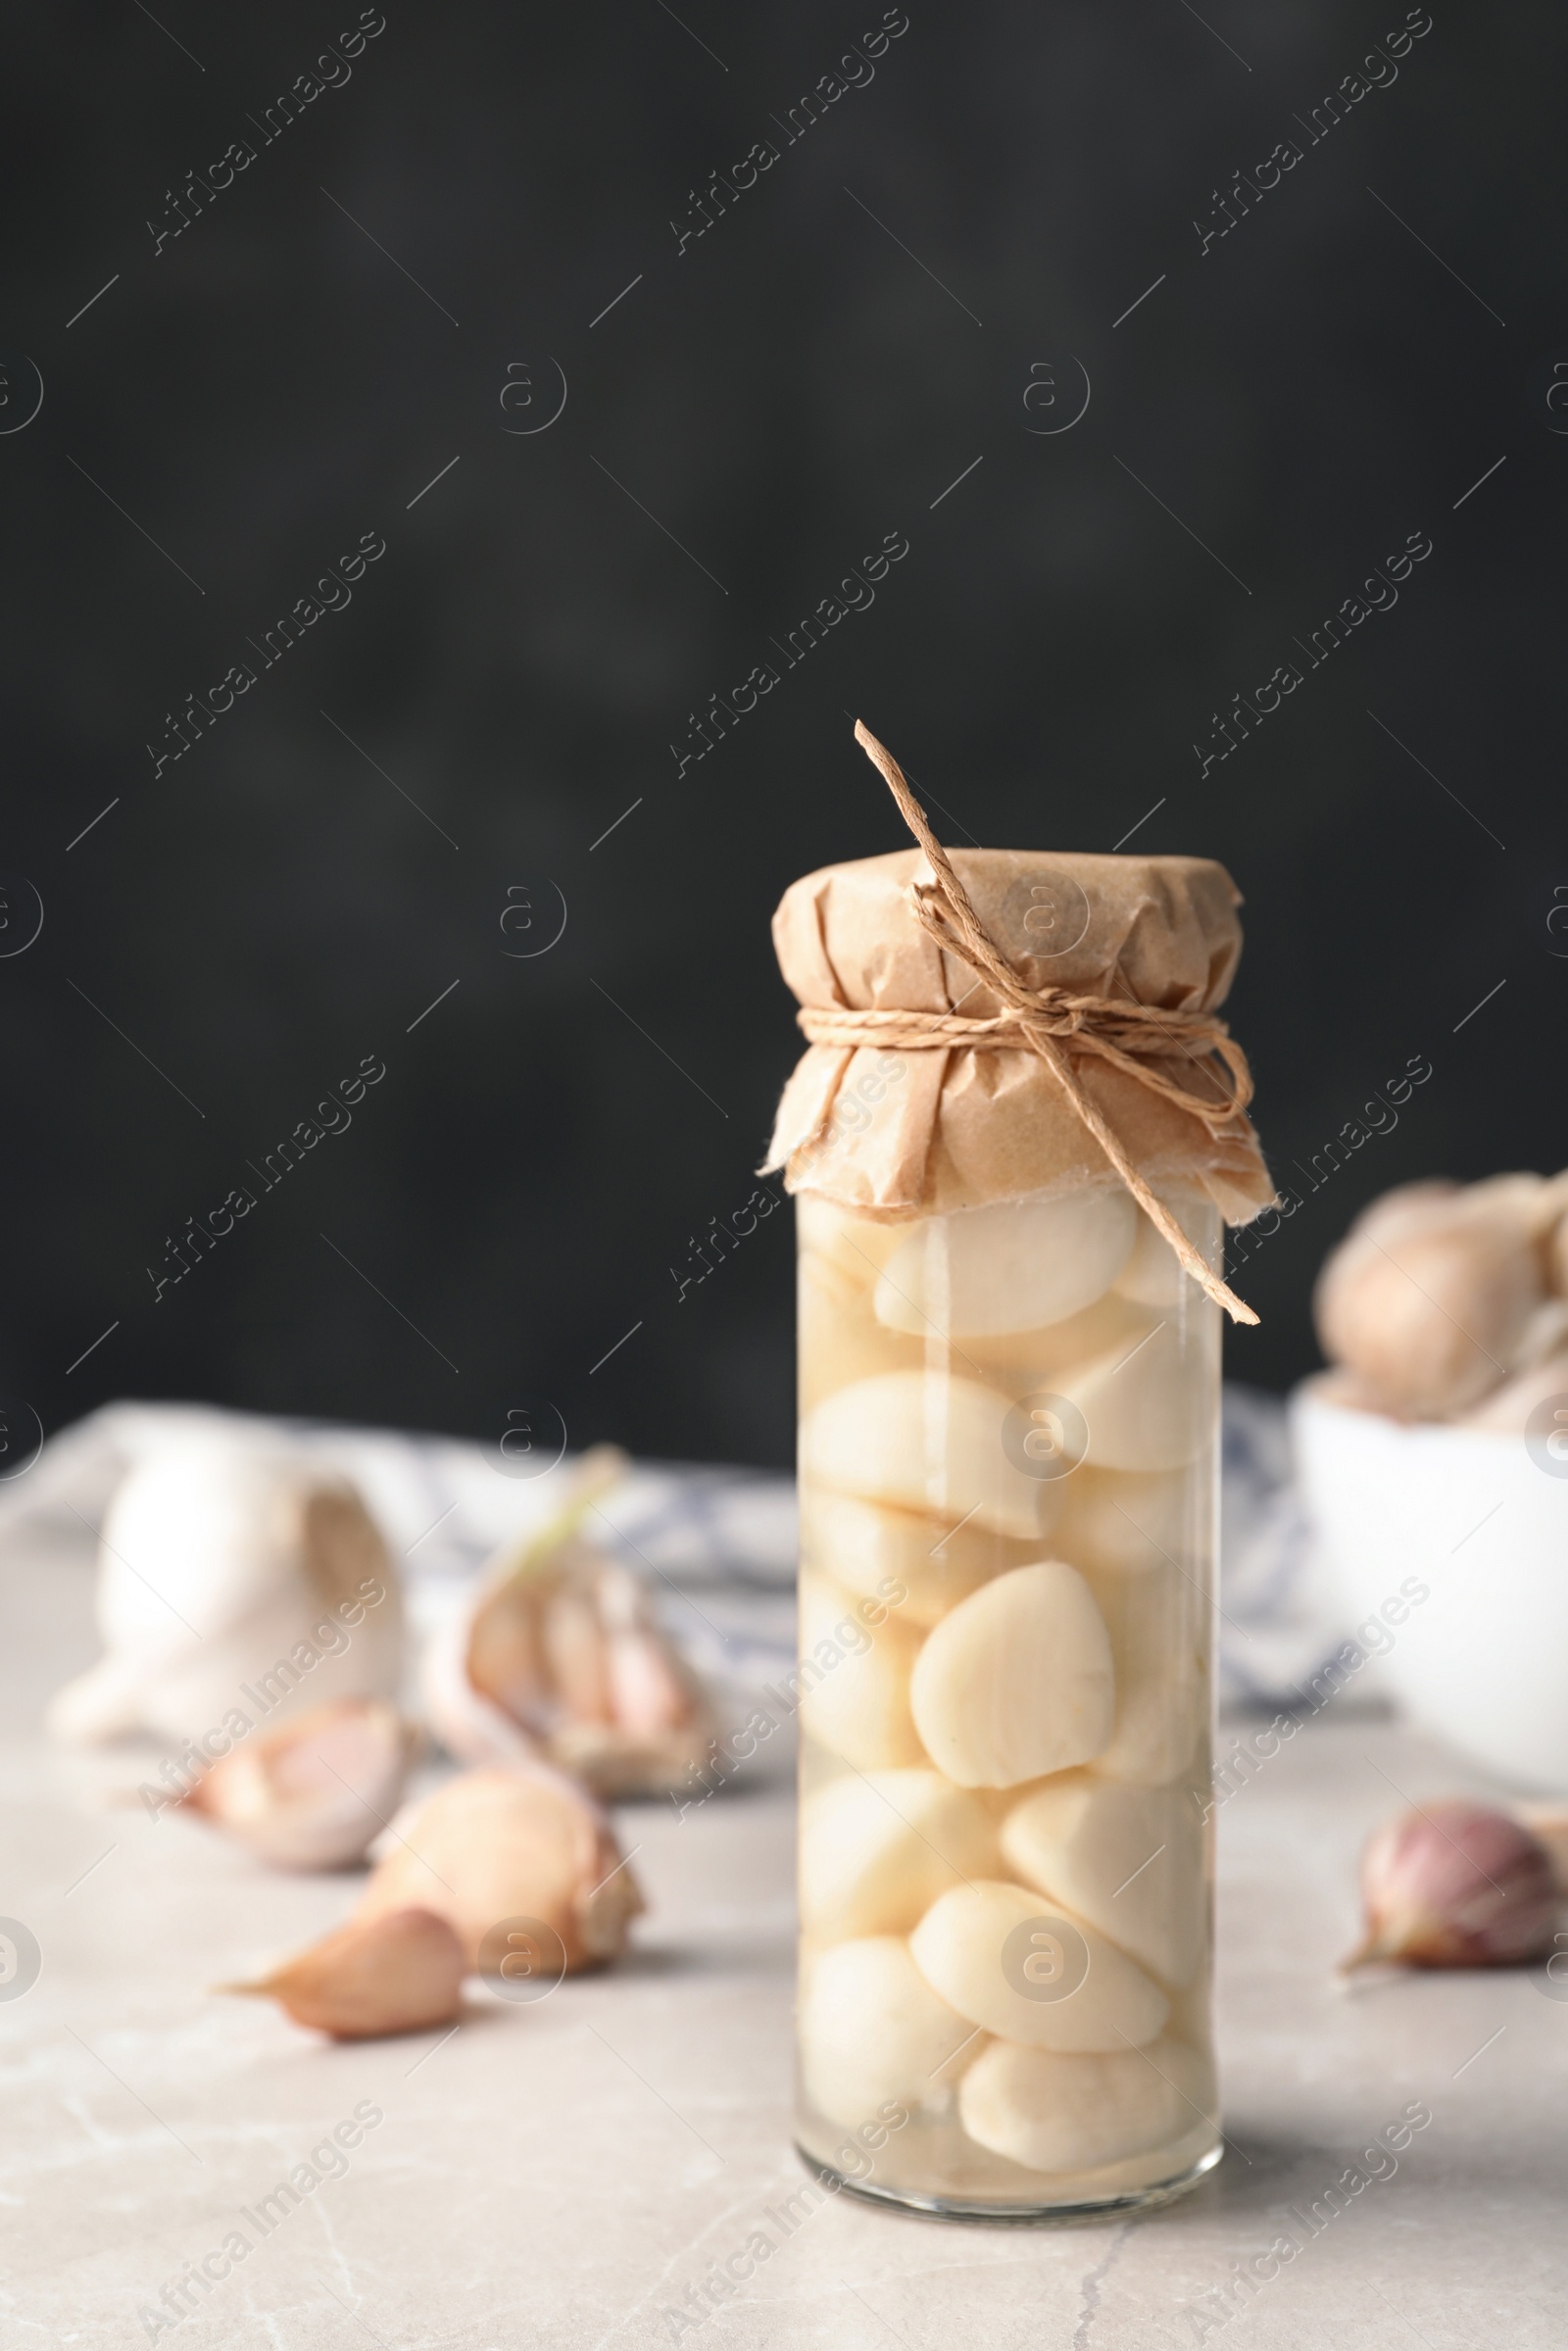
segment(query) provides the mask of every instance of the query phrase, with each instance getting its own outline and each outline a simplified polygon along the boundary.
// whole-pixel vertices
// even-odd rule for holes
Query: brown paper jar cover
[[[764,1174],[783,1168],[788,1191],[819,1195],[869,1217],[900,1220],[1118,1178],[1044,1060],[1026,1047],[920,1049],[810,1045],[784,1087]],[[1225,1001],[1241,952],[1240,895],[1225,868],[1211,859],[971,849],[948,852],[985,928],[1026,986],[1131,1000],[1164,1010],[1212,1011]],[[933,879],[926,854],[918,848],[824,867],[794,882],[779,905],[771,926],[781,971],[802,1007],[924,1011],[986,1019],[1008,1009],[961,958],[939,946],[914,914],[909,887]],[[1077,1078],[1152,1187],[1206,1193],[1230,1224],[1246,1223],[1275,1197],[1253,1127],[1237,1111],[1218,1133],[1091,1053],[1073,1053]],[[1179,1049],[1156,1065],[1190,1093],[1225,1098],[1209,1064]]]

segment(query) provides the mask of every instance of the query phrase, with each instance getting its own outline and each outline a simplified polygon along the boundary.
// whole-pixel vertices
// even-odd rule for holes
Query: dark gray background
[[[891,804],[849,736],[851,711],[891,743],[935,805],[949,840],[1109,850],[1157,803],[1133,845],[1221,857],[1247,897],[1248,949],[1231,1007],[1282,1182],[1415,1054],[1435,1067],[1394,1131],[1365,1148],[1253,1253],[1238,1283],[1264,1316],[1230,1342],[1230,1369],[1283,1387],[1313,1361],[1308,1287],[1322,1252],[1371,1193],[1397,1179],[1551,1165],[1565,1152],[1556,1042],[1568,971],[1547,927],[1563,883],[1560,647],[1567,460],[1544,396],[1565,325],[1559,11],[1433,8],[1433,29],[1315,146],[1302,122],[1404,11],[1182,2],[911,9],[866,85],[788,146],[773,122],[879,23],[877,6],[389,6],[345,86],[324,93],[155,256],[168,192],[204,173],[359,11],[15,8],[3,44],[9,229],[3,339],[42,371],[41,413],[0,446],[8,551],[5,868],[41,893],[37,942],[0,967],[5,1004],[8,1246],[2,1377],[51,1427],[119,1394],[199,1396],[280,1410],[490,1433],[525,1395],[564,1416],[573,1443],[612,1434],[645,1452],[782,1462],[790,1455],[792,1318],[789,1216],[767,1221],[679,1303],[671,1272],[752,1192],[772,1106],[797,1045],[766,920],[786,882],[816,863],[899,845]],[[1422,530],[1435,543],[1396,608],[1369,619],[1250,742],[1200,780],[1194,739]],[[873,608],[841,623],[723,745],[677,777],[688,711],[728,689],[892,530],[909,538]],[[165,718],[258,637],[368,530],[387,554],[179,762],[152,771]],[[327,1140],[156,1304],[167,1237],[201,1217],[366,1054],[387,1065],[344,1134]],[[1303,159],[1230,235],[1201,251],[1216,190],[1296,135]],[[681,253],[691,191],[772,136],[778,164]],[[547,955],[513,960],[501,920],[509,888],[564,892],[565,934]],[[509,366],[559,421],[501,403]]]

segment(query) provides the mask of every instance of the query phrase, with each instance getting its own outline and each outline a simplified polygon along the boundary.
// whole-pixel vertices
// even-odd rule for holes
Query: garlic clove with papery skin
[[[384,1541],[351,1483],[273,1443],[202,1433],[168,1442],[131,1469],[111,1499],[101,1538],[96,1611],[107,1653],[98,1665],[57,1693],[47,1716],[51,1735],[72,1743],[93,1744],[138,1733],[197,1741],[220,1726],[242,1738],[263,1713],[275,1722],[332,1697],[391,1697],[397,1690],[402,1657],[402,1605]]]
[[[318,1707],[234,1748],[204,1775],[184,1800],[190,1808],[275,1866],[301,1870],[340,1869],[363,1859],[401,1797],[416,1735],[385,1700],[342,1700]]]
[[[560,1509],[540,1531],[501,1553],[467,1605],[449,1617],[428,1645],[420,1674],[427,1717],[445,1745],[462,1760],[474,1763],[547,1757],[577,1773],[602,1796],[660,1794],[683,1785],[706,1752],[716,1723],[706,1689],[657,1622],[648,1591],[636,1575],[586,1540],[582,1524],[627,1470],[625,1456],[608,1445],[591,1450],[573,1467]]]
[[[470,1967],[480,1967],[482,1946],[493,1929],[519,1918],[542,1927],[557,1938],[565,1973],[594,1967],[620,1955],[632,1918],[646,1907],[607,1816],[583,1786],[547,1763],[521,1759],[466,1772],[400,1815],[389,1827],[383,1852],[356,1910],[362,1921],[413,1905],[435,1911],[455,1928]]]
[[[1342,1974],[1382,1959],[1428,1967],[1470,1967],[1521,1964],[1550,1948],[1562,1901],[1549,1849],[1521,1820],[1465,1799],[1446,1799],[1398,1815],[1375,1833],[1364,1850],[1359,1874],[1367,1926],[1361,1942],[1341,1964]]]
[[[425,1909],[410,1907],[391,1911],[369,1922],[352,1921],[258,1982],[218,1985],[217,1990],[233,1995],[274,1998],[295,2023],[346,2039],[377,2037],[426,2030],[450,2022],[460,2014],[466,1963],[460,1939],[446,1920]]]

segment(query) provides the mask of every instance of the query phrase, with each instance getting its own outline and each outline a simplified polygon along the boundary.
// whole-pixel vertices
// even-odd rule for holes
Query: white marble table
[[[703,2346],[1129,2351],[1208,2340],[1270,2347],[1559,2346],[1568,2331],[1568,2010],[1526,1973],[1411,1978],[1347,1994],[1332,1987],[1329,1965],[1353,1933],[1353,1860],[1363,1833],[1400,1800],[1480,1785],[1457,1765],[1377,1718],[1324,1715],[1221,1810],[1222,2051],[1231,2153],[1186,2200],[1132,2220],[1028,2229],[944,2225],[830,2198],[785,2232],[765,2220],[806,2179],[789,2145],[792,1806],[776,1782],[677,1820],[667,1807],[629,1807],[621,1825],[651,1904],[633,1959],[606,1978],[569,1983],[534,2007],[478,1998],[454,2035],[334,2047],[293,2029],[268,2005],[215,1998],[207,1988],[306,1941],[344,1914],[353,1881],[272,1876],[198,1826],[105,1805],[105,1788],[135,1777],[127,1761],[52,1754],[34,1729],[43,1697],[91,1653],[85,1561],[31,1543],[0,1547],[1,1911],[28,1924],[44,1953],[39,1982],[0,2007],[0,2344],[298,2350],[373,2343],[392,2351],[624,2351],[675,2341]],[[1417,2101],[1433,2121],[1275,2277],[1238,2294],[1234,2272],[1297,2223],[1380,2131]],[[382,2117],[266,2234],[245,2217],[359,2109]],[[175,2325],[139,2319],[193,2265],[223,2271],[235,2229],[253,2246]],[[728,2298],[707,2302],[702,2284],[760,2228],[779,2245]]]

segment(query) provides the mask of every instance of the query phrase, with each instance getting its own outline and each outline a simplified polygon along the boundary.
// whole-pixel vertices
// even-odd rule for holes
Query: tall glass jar
[[[812,2166],[863,2193],[944,2214],[1020,2218],[1150,2204],[1192,2184],[1221,2153],[1212,2059],[1210,1776],[1220,1314],[1127,1191],[1112,1179],[911,1221],[869,1219],[807,1192],[798,1199],[801,1431],[799,2145]],[[1219,1214],[1196,1193],[1165,1200],[1207,1261],[1218,1261]]]

